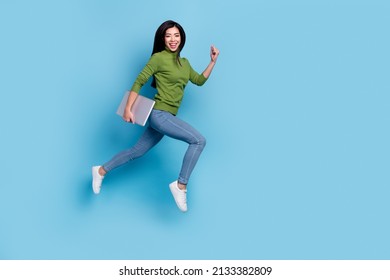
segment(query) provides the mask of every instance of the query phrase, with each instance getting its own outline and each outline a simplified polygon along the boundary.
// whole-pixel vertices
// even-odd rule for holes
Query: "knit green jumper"
[[[167,111],[175,115],[177,114],[179,107],[183,98],[185,86],[186,86],[189,80],[194,84],[201,86],[208,80],[203,75],[195,72],[186,58],[180,58],[180,64],[178,64],[176,57],[176,52],[172,52],[166,49],[166,50],[153,54],[148,62],[138,76],[131,89],[137,93],[153,74],[155,76],[156,82],[157,93],[154,98],[156,102],[154,108],[154,109]]]

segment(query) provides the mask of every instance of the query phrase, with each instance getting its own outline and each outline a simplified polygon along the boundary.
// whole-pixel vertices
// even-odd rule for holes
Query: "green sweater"
[[[184,58],[180,58],[181,67],[176,60],[176,53],[170,52],[168,49],[163,51],[152,55],[150,59],[137,78],[133,85],[131,90],[137,93],[153,74],[155,76],[156,82],[157,93],[154,98],[156,102],[154,108],[154,109],[167,111],[175,115],[177,114],[180,105],[183,97],[186,84],[190,81],[194,84],[199,85],[203,85],[207,79],[202,75],[193,70],[188,60]]]

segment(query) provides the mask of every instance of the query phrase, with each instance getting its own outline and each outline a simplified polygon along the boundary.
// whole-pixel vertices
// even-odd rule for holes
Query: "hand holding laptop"
[[[125,122],[130,122],[134,124],[135,123],[134,118],[134,116],[132,112],[130,111],[132,110],[126,110],[126,109],[125,107],[124,112],[122,117]]]
[[[131,108],[129,113],[126,109],[125,111],[126,105],[131,91],[126,91],[118,108],[116,113],[123,118],[126,122],[130,122],[138,124],[144,127],[156,101],[138,94]]]

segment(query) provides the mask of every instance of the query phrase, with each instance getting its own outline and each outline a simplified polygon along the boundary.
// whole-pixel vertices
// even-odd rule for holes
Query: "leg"
[[[102,166],[92,166],[92,187],[95,194],[99,194],[101,189],[102,182],[106,173],[130,161],[142,156],[154,146],[162,139],[163,135],[155,130],[149,126],[138,141],[133,147],[129,149],[119,153],[113,157],[110,161],[106,163]]]
[[[140,157],[150,150],[153,147],[162,139],[163,135],[149,126],[135,145],[131,148],[121,152],[116,155],[109,161],[102,166],[103,171],[100,174],[104,176],[106,172],[108,172],[130,161]]]
[[[181,189],[185,189],[185,187],[202,151],[206,144],[206,140],[200,133],[187,123],[183,121],[175,116],[167,112],[162,111],[154,110],[151,117],[150,121],[150,125],[157,131],[168,136],[185,142],[189,144],[188,148],[185,154],[182,165],[178,180],[178,187]]]

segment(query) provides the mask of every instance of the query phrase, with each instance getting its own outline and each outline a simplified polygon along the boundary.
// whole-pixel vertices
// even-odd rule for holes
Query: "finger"
[[[213,54],[217,56],[218,56],[220,52],[218,48],[217,50],[217,48],[213,46]]]
[[[211,52],[213,55],[217,52],[215,52],[215,48],[212,44],[211,48]]]

